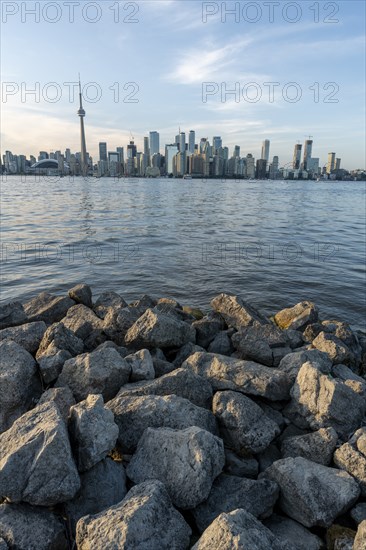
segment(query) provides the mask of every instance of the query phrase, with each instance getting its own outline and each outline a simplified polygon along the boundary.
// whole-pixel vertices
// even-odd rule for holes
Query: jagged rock
[[[15,421],[9,430],[0,435],[0,495],[16,503],[22,501],[33,505],[48,506],[63,502],[72,498],[80,487],[80,481],[72,455],[66,425],[56,405],[48,402],[38,406]]]
[[[213,353],[230,356],[234,349],[230,338],[227,331],[220,331],[211,342],[208,347],[208,352]],[[194,350],[197,351],[203,351],[201,350]]]
[[[94,312],[102,319],[104,319],[110,308],[116,309],[120,309],[127,308],[127,304],[123,298],[123,297],[116,293],[117,292],[110,291],[106,292],[103,292],[96,301],[94,305]]]
[[[356,536],[354,540],[353,550],[365,550],[366,548],[366,519],[359,524]]]
[[[172,363],[165,360],[162,360],[157,358],[153,358],[153,362],[155,373],[155,378],[158,378],[170,373],[176,370],[176,366]]]
[[[274,319],[275,323],[282,329],[303,330],[310,324],[316,323],[318,320],[318,311],[315,305],[311,302],[307,301],[303,301],[290,308],[286,308],[275,314]]]
[[[232,341],[234,346],[240,354],[240,359],[253,360],[259,363],[269,366],[278,366],[280,359],[290,352],[289,341],[285,333],[272,324],[261,324],[255,321],[251,326],[242,328],[232,336]]]
[[[69,352],[72,357],[81,354],[83,351],[83,341],[75,335],[73,331],[67,328],[63,323],[59,322],[51,325],[44,334],[36,355],[37,360],[42,357],[51,355],[55,353],[59,350],[65,350]]]
[[[265,480],[255,480],[221,474],[214,482],[210,493],[206,501],[201,504],[194,509],[193,513],[198,529],[201,533],[223,512],[230,512],[238,508],[244,509],[252,514],[256,517],[267,517],[271,515],[273,507],[278,499],[279,493],[279,488],[276,482]]]
[[[315,463],[301,457],[278,460],[261,475],[277,482],[281,488],[279,504],[281,509],[291,518],[296,520],[306,527],[310,528],[315,526],[328,527],[332,524],[335,518],[344,513],[357,501],[360,491],[357,483],[348,473]]]
[[[126,476],[124,467],[121,462],[116,462],[109,458],[106,458],[95,465],[94,467],[80,475],[81,487],[78,493],[72,500],[67,502],[65,506],[65,512],[71,523],[72,532],[76,532],[76,525],[79,519],[90,514],[96,514],[118,503],[125,497],[127,492],[126,485]]]
[[[4,549],[8,548],[23,550],[67,550],[68,547],[64,525],[53,513],[45,509],[33,507],[26,504],[16,504],[4,503],[0,505],[0,535],[6,543]]]
[[[258,404],[266,416],[270,418],[271,420],[277,424],[281,431],[286,428],[286,427],[288,423],[287,419],[285,419],[281,412],[273,408],[273,407],[266,403],[262,402],[258,402]]]
[[[265,324],[269,323],[268,319],[261,314],[252,306],[240,297],[226,294],[220,294],[211,301],[212,308],[224,318],[228,326],[236,328],[238,330],[242,327],[246,327],[251,325],[256,321],[261,324]]]
[[[157,480],[151,480],[133,487],[121,502],[96,515],[83,517],[77,524],[76,542],[78,550],[100,550],[129,548],[143,550],[186,550],[189,544],[191,529],[180,514],[172,504],[165,486]]]
[[[60,388],[51,388],[45,391],[38,402],[38,405],[41,405],[47,402],[53,402],[57,406],[62,416],[66,423],[69,416],[70,408],[75,404],[75,400],[71,391],[67,386]]]
[[[171,304],[163,302],[159,302],[155,307],[151,308],[155,313],[161,312],[171,316],[177,320],[186,322],[190,324],[195,321],[194,317],[188,314],[181,309],[175,307]]]
[[[181,368],[189,368],[198,375],[208,379],[211,383],[214,390],[231,390],[238,391],[245,394],[254,395],[265,397],[270,400],[284,400],[289,399],[291,383],[285,373],[277,369],[264,366],[254,362],[240,360],[230,357],[214,354],[198,352],[189,357],[183,364]]]
[[[35,354],[38,348],[44,334],[47,328],[46,324],[42,321],[29,323],[18,326],[11,327],[0,330],[0,341],[6,339],[14,341],[30,353]]]
[[[151,309],[155,307],[157,305],[157,301],[152,297],[146,294],[140,298],[130,303],[129,306],[132,309],[136,310],[137,314],[138,312],[139,317],[143,315],[146,311],[147,309]]]
[[[291,348],[294,349],[301,347],[304,343],[304,339],[303,335],[300,331],[291,329],[289,329],[285,331],[286,336],[289,342]]]
[[[124,345],[125,341],[125,336],[127,332],[139,318],[139,314],[137,310],[129,307],[121,308],[110,307],[104,318],[104,331],[111,340],[120,346]]]
[[[338,321],[329,321],[325,320],[327,321],[323,321],[324,330],[332,333],[344,343],[347,347],[349,351],[351,357],[349,362],[352,366],[356,365],[361,361],[362,357],[363,349],[358,334],[352,331],[349,325],[346,323]]]
[[[157,305],[162,304],[167,304],[177,309],[182,310],[182,307],[179,302],[172,298],[166,297],[162,297],[157,300]]]
[[[213,412],[218,420],[222,436],[226,445],[241,455],[246,455],[252,453],[259,453],[266,449],[271,442],[280,432],[278,425],[265,415],[262,409],[250,399],[244,395],[240,393],[232,391],[219,391],[214,395],[212,407]]]
[[[101,393],[105,401],[112,399],[123,385],[127,383],[130,375],[131,368],[115,349],[111,348],[82,354],[65,362],[63,369],[57,381],[57,387],[69,386],[77,402],[87,398],[89,394]]]
[[[308,325],[305,329],[303,333],[303,337],[305,341],[311,343],[318,335],[318,334],[324,330],[324,326],[320,323],[315,323]]]
[[[62,319],[62,323],[73,332],[79,338],[85,342],[89,338],[93,337],[93,339],[97,338],[103,333],[104,325],[103,321],[89,308],[82,304],[77,304],[70,308],[66,316]]]
[[[188,343],[182,346],[179,350],[175,358],[172,362],[175,368],[180,368],[185,360],[191,355],[195,353],[196,352],[202,352],[206,351],[200,346],[196,345],[191,342],[188,342]],[[167,358],[163,358],[164,361]]]
[[[258,474],[258,467],[259,469],[258,461],[252,457],[248,458],[238,457],[235,453],[228,449],[225,449],[225,472],[230,475],[234,476],[252,478],[256,478]]]
[[[115,421],[119,428],[119,433],[118,442],[123,452],[129,453],[134,451],[138,442],[146,429],[150,427],[154,428],[165,427],[181,430],[195,425],[216,435],[217,431],[216,421],[214,415],[209,411],[193,404],[188,400],[175,395],[165,396],[150,395],[144,396],[118,396],[105,405],[115,414]]]
[[[219,333],[221,331],[225,329],[225,323],[223,319],[219,314],[215,313],[210,313],[199,320],[194,321],[192,325],[196,330],[196,341],[198,346],[205,348],[207,348]]]
[[[125,338],[126,345],[145,347],[149,349],[156,347],[160,348],[179,347],[183,346],[186,342],[195,342],[195,329],[187,323],[177,320],[171,316],[161,312],[155,312],[148,308],[143,315],[139,318],[127,332]]]
[[[340,436],[346,436],[358,428],[365,413],[366,402],[364,396],[358,393],[341,381],[323,374],[310,363],[305,363],[301,368],[291,391],[292,401],[286,412],[300,416],[314,430],[325,427],[333,427]],[[297,425],[297,419],[293,417],[293,422]]]
[[[131,373],[130,378],[131,382],[137,382],[143,380],[153,380],[155,377],[155,372],[152,358],[150,353],[147,349],[143,349],[131,354],[126,356],[125,359],[127,363],[131,368]]]
[[[99,351],[103,349],[113,348],[114,349],[120,354],[122,358],[125,358],[129,353],[130,352],[126,348],[122,346],[118,346],[115,342],[111,341],[105,341],[97,347],[94,351]]]
[[[161,395],[161,396],[174,394],[180,397],[187,399],[199,407],[209,408],[212,400],[212,388],[210,383],[206,380],[196,375],[188,369],[179,368],[152,381],[140,382],[133,384],[127,384],[119,391],[118,396],[126,396]]]
[[[74,300],[78,304],[82,304],[92,309],[92,292],[90,287],[86,284],[78,284],[69,290],[68,293],[69,297]]]
[[[181,430],[174,430],[170,428],[147,428],[138,443],[137,450],[127,468],[127,474],[136,484],[151,479],[157,479],[164,482],[173,503],[178,507],[184,509],[194,508],[208,497],[211,489],[213,480],[219,475],[223,468],[225,461],[224,448],[221,439],[198,427],[194,426]]]
[[[42,292],[23,306],[29,322],[38,321],[43,321],[48,324],[51,324],[60,321],[67,313],[70,308],[75,305],[75,302],[67,296],[54,296],[46,292]]]
[[[351,359],[349,350],[345,344],[338,337],[333,334],[330,334],[323,331],[319,333],[317,337],[313,340],[312,345],[319,350],[327,353],[330,358],[334,364],[341,363],[345,363]]]
[[[304,363],[309,362],[318,368],[322,372],[325,374],[331,373],[332,369],[332,363],[327,354],[317,350],[314,349],[310,350],[303,350],[290,353],[284,357],[279,364],[278,368],[286,373],[293,383],[295,382],[298,372]]]
[[[354,521],[358,524],[365,520],[366,520],[366,503],[364,502],[358,504],[350,511],[350,515]]]
[[[257,455],[257,457],[259,464],[259,471],[264,472],[268,468],[274,463],[282,458],[281,454],[278,448],[275,444],[271,444],[261,453]]]
[[[335,451],[333,459],[338,468],[346,471],[354,477],[360,486],[362,496],[366,497],[366,447],[365,443],[366,439],[366,428],[362,428],[357,430],[351,439],[346,443],[341,446]]]
[[[0,341],[0,432],[8,429],[14,421],[22,415],[31,405],[33,396],[33,391],[37,386],[37,374],[36,363],[31,354],[15,342],[10,340]]]
[[[89,395],[87,399],[71,407],[70,414],[69,427],[75,455],[78,466],[78,470],[82,472],[88,470],[104,459],[107,455],[114,447],[116,443],[118,435],[118,427],[114,422],[114,417],[112,412],[104,406],[102,395]]]
[[[272,532],[268,529],[250,513],[242,509],[237,509],[228,513],[223,513],[218,516],[202,535],[198,542],[193,546],[191,550],[232,550],[236,549],[245,550],[291,550],[276,538]]]
[[[274,513],[270,518],[264,521],[264,524],[279,540],[287,543],[292,550],[321,550],[323,547],[323,542],[319,537],[312,533],[297,522],[286,517],[280,516]]]
[[[348,381],[350,380],[358,382],[363,385],[365,389],[365,394],[366,392],[366,381],[364,377],[359,376],[353,372],[350,368],[345,365],[339,364],[333,366],[332,372],[333,376],[340,379],[344,381]]]
[[[10,327],[20,325],[27,322],[27,316],[24,310],[23,305],[19,302],[13,302],[1,305],[0,306],[0,330]]]
[[[55,348],[54,353],[49,355],[45,355],[39,358],[38,361],[39,367],[43,380],[45,384],[49,384],[55,381],[58,377],[62,371],[64,364],[67,360],[72,358],[72,355],[68,351],[64,350],[56,350]]]
[[[281,449],[282,456],[285,458],[290,457],[295,457],[299,456],[320,464],[326,465],[330,465],[337,443],[338,437],[336,431],[331,427],[329,428],[322,428],[315,432],[304,435],[296,436],[287,438],[282,442]]]

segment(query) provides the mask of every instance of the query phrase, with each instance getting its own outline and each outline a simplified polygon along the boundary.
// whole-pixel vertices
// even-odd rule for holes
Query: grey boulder
[[[321,539],[297,522],[286,517],[273,514],[270,518],[264,521],[264,525],[280,540],[287,543],[292,550],[320,550],[324,547]]]
[[[23,305],[19,302],[12,302],[0,305],[0,330],[10,327],[20,325],[27,322],[27,316],[24,310]]]
[[[350,515],[353,520],[358,524],[365,520],[366,520],[366,503],[362,501],[362,503],[355,504],[357,505],[350,511]]]
[[[331,427],[327,428],[322,428],[317,431],[308,434],[290,437],[284,439],[281,446],[281,451],[283,458],[300,456],[308,459],[314,462],[325,465],[329,465],[332,460],[333,454],[337,446],[338,436],[335,430]]]
[[[41,396],[38,402],[38,406],[48,402],[53,402],[57,406],[62,417],[67,422],[69,415],[71,406],[75,405],[75,400],[71,391],[69,387],[65,386],[60,388],[51,388],[45,391]]]
[[[89,515],[79,520],[77,527],[76,541],[78,550],[125,550],[129,549],[148,550],[186,550],[189,544],[191,529],[177,510],[173,506],[165,486],[157,480],[151,480],[133,487],[121,502],[96,515]]]
[[[331,359],[334,364],[341,363],[347,363],[350,359],[350,352],[348,348],[343,341],[333,334],[327,333],[323,331],[318,334],[318,336],[313,340],[312,344],[315,348],[328,354],[329,358]]]
[[[151,380],[155,378],[155,373],[153,361],[152,357],[150,353],[147,349],[142,349],[132,354],[125,356],[126,362],[130,365],[131,369],[131,373],[130,378],[131,382],[137,382],[143,380]]]
[[[65,350],[69,352],[72,357],[81,354],[83,351],[83,341],[75,335],[73,331],[67,328],[63,323],[59,322],[51,325],[44,334],[39,346],[36,356],[37,359],[46,355],[50,355],[56,351],[54,350]]]
[[[353,550],[365,550],[366,548],[366,519],[359,524],[355,539],[354,540]]]
[[[291,352],[290,344],[285,332],[281,331],[279,328],[272,324],[262,324],[255,322],[251,326],[242,328],[232,336],[232,341],[234,346],[240,354],[240,358],[247,360],[252,360],[268,366],[277,366],[282,358],[287,354]]]
[[[104,333],[104,322],[89,308],[82,304],[78,304],[71,307],[68,311],[66,316],[62,319],[62,323],[68,328],[75,333],[75,335],[83,341],[86,349],[89,350],[93,349],[105,341],[106,337]]]
[[[67,311],[76,304],[72,299],[67,296],[54,296],[46,292],[43,292],[28,302],[24,304],[24,309],[29,322],[38,321],[43,321],[48,324],[51,324],[60,321],[67,313]]]
[[[335,451],[333,459],[338,468],[346,471],[354,477],[359,484],[362,496],[366,496],[366,428],[362,428],[358,430],[348,442],[342,445]]]
[[[320,351],[315,349],[303,350],[290,353],[283,357],[279,364],[278,368],[286,373],[294,384],[298,373],[303,364],[309,362],[318,368],[322,372],[325,374],[331,373],[332,369],[332,362],[329,358],[326,353]]]
[[[86,284],[78,284],[69,290],[68,293],[69,297],[74,300],[78,304],[82,304],[90,308],[92,307],[92,292],[90,286]]]
[[[196,352],[202,352],[206,351],[200,346],[196,345],[191,342],[188,342],[188,343],[182,346],[178,351],[173,361],[174,368],[179,368],[181,367],[183,362],[191,355]],[[161,359],[165,360],[164,358]]]
[[[6,339],[14,341],[30,353],[35,354],[38,348],[44,334],[47,328],[46,324],[42,321],[37,322],[27,323],[19,326],[11,327],[0,330],[0,341]]]
[[[211,313],[199,320],[193,322],[192,325],[196,331],[196,339],[197,345],[206,348],[225,327],[225,323],[223,319],[219,314],[215,313]]]
[[[252,306],[240,297],[226,294],[220,294],[211,301],[212,308],[224,318],[228,326],[236,328],[238,330],[242,327],[250,326],[256,322],[263,324],[269,323],[268,319]]]
[[[209,345],[207,349],[211,353],[217,353],[222,355],[226,355],[230,356],[233,353],[234,349],[232,342],[228,334],[228,331],[220,331],[215,337]],[[198,351],[203,351],[201,350],[195,350]]]
[[[110,308],[115,309],[122,309],[127,307],[127,304],[123,298],[118,294],[112,291],[108,291],[101,294],[96,301],[94,305],[94,310],[97,315],[102,319],[104,319]]]
[[[55,350],[49,355],[45,355],[39,358],[38,361],[39,369],[41,373],[43,381],[46,385],[50,384],[56,380],[62,371],[64,365],[67,360],[72,358],[72,355],[68,351],[64,350]]]
[[[136,484],[151,479],[157,479],[164,482],[173,503],[178,507],[184,509],[194,508],[208,497],[213,481],[222,471],[225,461],[224,449],[222,440],[203,429],[194,426],[183,430],[175,430],[168,428],[147,428],[138,443],[137,450],[127,468],[127,474]]]
[[[290,308],[286,308],[275,314],[274,319],[275,323],[282,329],[303,330],[310,324],[316,323],[318,320],[318,311],[315,305],[311,302],[307,301],[303,301]]]

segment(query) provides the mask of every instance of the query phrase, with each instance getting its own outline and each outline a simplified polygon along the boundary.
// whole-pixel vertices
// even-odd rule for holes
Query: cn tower
[[[80,118],[80,125],[81,147],[81,175],[85,177],[88,171],[87,158],[86,145],[85,134],[84,123],[85,111],[82,104],[82,93],[81,89],[80,74],[79,77],[79,93],[80,107],[77,113]]]

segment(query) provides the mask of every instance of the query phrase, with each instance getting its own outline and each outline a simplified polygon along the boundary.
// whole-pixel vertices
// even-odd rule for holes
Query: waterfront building
[[[179,136],[179,151],[181,152],[185,152],[186,150],[186,139],[185,132],[181,132]]]
[[[150,137],[150,156],[160,153],[160,137],[158,132],[157,131],[153,131],[149,133]]]
[[[319,158],[311,157],[312,158],[308,159],[307,166],[307,172],[312,175],[317,175],[319,171]]]
[[[190,129],[189,136],[188,149],[188,153],[191,155],[195,153],[195,131],[191,130]]]
[[[137,154],[137,148],[133,141],[130,141],[128,145],[127,146],[127,159],[136,158]]]
[[[83,110],[82,98],[81,83],[79,78],[79,100],[80,104],[79,109],[77,113],[80,119],[80,139],[81,143],[80,162],[79,160],[80,166],[80,172],[82,176],[86,176],[88,171],[88,164],[86,147],[86,143],[84,123],[84,119],[86,114],[84,108]]]
[[[99,145],[99,160],[102,161],[106,161],[108,160],[107,151],[107,143],[105,142],[100,142]]]
[[[311,158],[312,154],[312,150],[313,140],[308,139],[308,140],[305,141],[304,149],[303,166],[303,170],[306,171],[307,169],[308,160]]]
[[[240,147],[239,145],[235,145],[234,150],[233,156],[236,157],[240,157]]]
[[[277,179],[278,175],[279,161],[279,157],[275,155],[269,169],[269,178],[274,180]]]
[[[213,139],[213,143],[212,147],[213,151],[212,152],[214,156],[217,153],[218,149],[222,148],[222,138],[219,136],[214,136]]]
[[[269,159],[270,143],[271,142],[267,139],[262,142],[261,159],[261,160],[265,160],[268,165]]]
[[[250,179],[253,179],[255,176],[255,160],[252,154],[247,154],[246,159],[246,177]]]
[[[327,174],[331,174],[334,169],[335,171],[336,161],[336,153],[332,152],[330,153],[328,153],[328,157],[327,168],[326,170]]]
[[[116,150],[119,156],[119,161],[123,166],[124,160],[124,148],[122,147],[117,147]]]
[[[264,179],[266,178],[267,168],[267,163],[266,159],[258,159],[256,163],[256,178],[259,179]]]
[[[301,159],[302,144],[296,144],[294,150],[293,159],[292,168],[296,170],[300,169]]]
[[[335,170],[338,170],[336,171],[340,170],[341,164],[341,158],[336,158],[336,161]]]
[[[165,146],[165,158],[166,174],[169,175],[173,174],[173,160],[176,155],[178,152],[178,148],[177,144],[169,144]]]

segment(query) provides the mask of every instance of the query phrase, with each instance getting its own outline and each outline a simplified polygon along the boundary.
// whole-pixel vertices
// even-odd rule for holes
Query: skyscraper
[[[310,140],[310,139],[305,141],[304,150],[303,165],[303,169],[306,170],[307,170],[308,166],[307,168],[308,161],[311,157],[312,153],[312,150],[313,140]]]
[[[336,161],[336,153],[332,152],[330,153],[328,153],[327,172],[329,175],[334,169],[335,171]]]
[[[160,152],[160,139],[159,134],[157,131],[154,131],[150,132],[150,155],[152,156]]]
[[[240,146],[236,145],[235,144],[233,156],[236,157],[240,157]]]
[[[149,139],[148,137],[144,137],[144,154],[146,155],[150,155],[149,143]]]
[[[184,132],[181,132],[179,136],[179,150],[180,152],[185,153],[186,149],[186,137]]]
[[[107,153],[107,143],[105,142],[100,142],[99,145],[99,160],[102,161],[106,161],[108,160]]]
[[[219,136],[214,136],[213,139],[213,154],[216,154],[217,150],[222,147],[222,138]]]
[[[336,163],[335,170],[340,170],[341,162],[341,158],[336,158]]]
[[[292,168],[296,170],[300,169],[301,159],[302,144],[296,144],[294,149],[293,162]]]
[[[269,159],[270,143],[271,142],[267,139],[263,141],[262,146],[261,159],[266,161],[268,164]]]
[[[85,133],[84,124],[85,110],[83,109],[82,100],[82,95],[80,77],[79,80],[79,93],[80,107],[77,114],[80,118],[80,128],[81,146],[80,167],[81,175],[86,177],[88,170],[86,147]]]
[[[189,136],[189,140],[188,151],[190,155],[195,153],[195,131],[191,130],[190,129]]]

